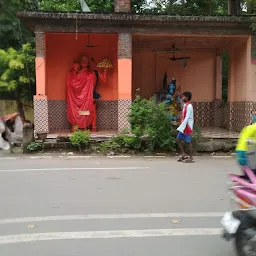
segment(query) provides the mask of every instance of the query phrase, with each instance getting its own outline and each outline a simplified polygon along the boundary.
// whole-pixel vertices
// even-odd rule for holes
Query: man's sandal
[[[196,162],[192,159],[188,158],[182,161],[185,163],[192,163]]]
[[[188,159],[188,156],[183,157],[182,155],[177,161],[180,162],[182,162]]]

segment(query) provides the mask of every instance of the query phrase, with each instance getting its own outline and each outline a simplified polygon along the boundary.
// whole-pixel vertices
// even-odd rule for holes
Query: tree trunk
[[[25,113],[22,101],[20,99],[16,99],[17,108],[21,118],[24,120],[26,120],[25,117]]]
[[[212,0],[209,0],[209,15],[212,15]]]
[[[240,14],[241,6],[241,1],[239,0],[228,0],[228,14],[231,15],[238,15]]]

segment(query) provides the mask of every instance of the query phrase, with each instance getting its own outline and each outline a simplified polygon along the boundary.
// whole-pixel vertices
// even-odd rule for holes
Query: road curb
[[[66,154],[64,155],[54,155],[36,156],[34,155],[30,156],[24,155],[9,157],[11,156],[0,156],[0,161],[3,160],[7,160],[26,159],[54,159],[52,158],[58,159],[75,160],[84,159],[88,159],[101,157],[109,159],[126,159],[130,158],[141,157],[147,159],[160,159],[177,158],[177,156],[157,155],[144,156],[132,155],[115,155],[111,156],[97,155],[70,155]],[[234,153],[231,155],[216,155],[202,156],[204,157],[212,158],[217,159],[230,159],[235,157]],[[201,156],[195,156],[195,158],[200,158]]]

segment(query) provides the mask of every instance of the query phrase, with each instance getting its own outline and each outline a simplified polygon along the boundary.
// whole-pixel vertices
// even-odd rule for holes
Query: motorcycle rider
[[[256,143],[256,116],[253,116],[252,119],[252,123],[249,125],[243,128],[239,136],[239,137],[235,152],[237,157],[238,163],[242,166],[248,166],[248,158],[247,154],[249,149],[249,145],[248,142],[255,143]],[[256,174],[256,169],[253,169],[254,173]]]

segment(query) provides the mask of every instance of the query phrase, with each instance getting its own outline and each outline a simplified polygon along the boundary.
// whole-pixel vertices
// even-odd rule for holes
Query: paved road
[[[219,221],[223,213],[231,207],[227,198],[225,181],[228,172],[239,172],[233,159],[209,158],[200,158],[193,164],[177,163],[175,159],[165,158],[144,158],[108,159],[104,157],[99,158],[77,159],[56,158],[46,159],[0,159],[0,201],[1,205],[0,218],[0,256],[43,256],[47,255],[56,256],[82,256],[86,255],[101,256],[154,256],[158,254],[162,256],[217,256],[232,255],[231,245],[223,241],[220,237],[220,226]]]

